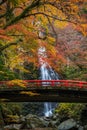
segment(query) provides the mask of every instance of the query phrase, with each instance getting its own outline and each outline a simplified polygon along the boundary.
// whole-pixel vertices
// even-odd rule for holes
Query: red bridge
[[[87,102],[87,82],[83,81],[66,80],[18,80],[18,83],[17,80],[13,80],[15,81],[1,81],[0,84],[0,100],[8,102],[18,102],[22,101],[26,102],[27,101],[35,101],[35,102],[39,101],[44,102],[44,101],[57,102]]]

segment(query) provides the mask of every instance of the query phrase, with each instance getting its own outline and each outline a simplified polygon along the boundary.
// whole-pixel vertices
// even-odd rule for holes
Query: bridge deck
[[[49,101],[54,102],[82,102],[87,103],[87,91],[73,90],[56,89],[46,89],[48,90],[44,89],[34,89],[32,90],[13,90],[15,91],[11,90],[7,91],[8,90],[2,91],[0,91],[0,99],[4,100],[2,101],[11,102],[46,102],[44,101],[51,102]]]
[[[63,81],[65,80],[59,81],[60,80],[53,81],[55,80],[51,81],[39,81],[41,80],[35,81],[37,80],[29,81],[28,79],[27,83],[28,83],[26,87],[25,88],[21,88],[16,86],[16,87],[12,85],[12,84],[8,86],[9,85],[5,86],[6,82],[1,83],[0,92],[0,100],[7,102],[47,102],[45,101],[50,102],[80,102],[87,103],[87,84],[86,82],[76,81],[72,81],[72,83],[69,79],[69,81]],[[42,84],[43,82],[43,86]],[[4,84],[4,88],[3,86]]]

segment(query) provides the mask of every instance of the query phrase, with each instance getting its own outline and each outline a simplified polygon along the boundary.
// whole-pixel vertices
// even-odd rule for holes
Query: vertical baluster
[[[40,80],[37,80],[37,86],[39,87],[43,86],[42,85]]]
[[[37,79],[35,82],[36,85],[34,86],[38,87],[39,85],[39,81]]]
[[[83,83],[81,82],[80,81],[78,85],[81,89],[83,87]]]
[[[69,87],[69,83],[66,79],[66,81],[64,81],[64,85],[65,87]]]
[[[54,87],[54,81],[52,80],[51,82],[51,86]]]

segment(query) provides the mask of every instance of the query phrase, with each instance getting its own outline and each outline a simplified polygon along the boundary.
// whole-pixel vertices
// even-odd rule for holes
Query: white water
[[[59,78],[57,77],[59,77],[57,73],[55,72],[54,71],[49,64],[46,59],[47,58],[46,49],[45,47],[40,47],[38,50],[39,61],[40,67],[40,71],[41,75],[40,79],[43,80],[58,80]],[[44,114],[47,118],[48,117],[52,116],[52,103],[51,102],[47,103],[49,102],[45,102],[44,105]],[[44,84],[45,84],[43,81],[43,86],[44,88]]]
[[[47,103],[49,102],[45,102],[44,105],[44,113],[46,117],[52,116],[52,103],[51,102]]]

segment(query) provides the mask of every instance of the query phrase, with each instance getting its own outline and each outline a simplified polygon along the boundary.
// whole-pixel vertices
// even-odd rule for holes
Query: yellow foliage
[[[0,74],[4,74],[6,72],[0,71]]]
[[[80,31],[85,35],[83,36],[87,36],[87,24],[82,24],[80,28]]]
[[[10,100],[8,99],[3,98],[1,99],[0,100],[0,104],[2,102],[6,102]]]
[[[35,96],[40,95],[40,94],[30,91],[23,91],[19,93],[22,94],[23,94],[31,96]]]
[[[5,118],[6,123],[7,122],[11,122],[9,123],[14,122],[18,122],[19,120],[19,116],[17,115],[7,115],[7,118]]]
[[[26,88],[27,83],[25,81],[17,79],[9,81],[7,83],[8,86],[12,85],[10,86],[12,86],[24,88]]]
[[[64,21],[66,22],[60,21],[55,21],[55,26],[59,28],[63,28],[62,29],[68,25],[68,22]]]
[[[55,41],[55,38],[51,37],[48,37],[48,42],[53,45]]]
[[[47,47],[47,51],[51,53],[49,54],[52,54],[53,57],[56,57],[56,51],[55,46],[54,46],[50,44],[49,46],[49,44],[45,47]]]
[[[14,46],[12,46],[6,49],[5,53],[6,57],[6,62],[5,62],[7,66],[5,66],[13,70],[14,70],[14,68],[21,70],[23,73],[23,71],[28,72],[23,67],[23,63],[28,62],[32,62],[36,65],[38,64],[37,55],[37,49],[39,44],[38,39],[38,33],[41,28],[42,27],[46,29],[47,37],[47,38],[45,41],[49,42],[47,43],[49,44],[44,46],[46,47],[48,52],[52,57],[51,60],[54,56],[54,58],[58,58],[58,56],[56,54],[55,46],[55,41],[56,41],[53,37],[52,39],[51,35],[47,33],[50,32],[49,25],[50,25],[49,20],[55,28],[63,28],[67,26],[68,22],[75,23],[77,23],[76,26],[79,25],[79,30],[85,35],[87,35],[87,29],[86,31],[87,25],[87,24],[85,24],[81,25],[80,22],[81,24],[84,20],[82,19],[84,18],[79,16],[80,10],[79,3],[87,2],[84,0],[41,0],[37,3],[34,3],[38,1],[32,0],[13,0],[15,1],[9,0],[9,1],[11,4],[11,6],[9,9],[13,15],[13,17],[12,18],[10,13],[10,16],[7,11],[7,10],[6,6],[8,2],[5,2],[5,4],[1,4],[0,11],[2,17],[0,20],[0,28],[1,26],[2,30],[0,30],[0,35],[3,40],[2,41],[2,45],[7,45],[9,40],[11,42],[16,40],[17,39],[21,38],[24,40],[20,43],[22,44],[18,43]],[[7,15],[4,14],[8,14],[9,16],[10,19],[6,20]],[[5,28],[6,26],[6,29],[2,29]],[[15,7],[16,5],[16,9]]]

